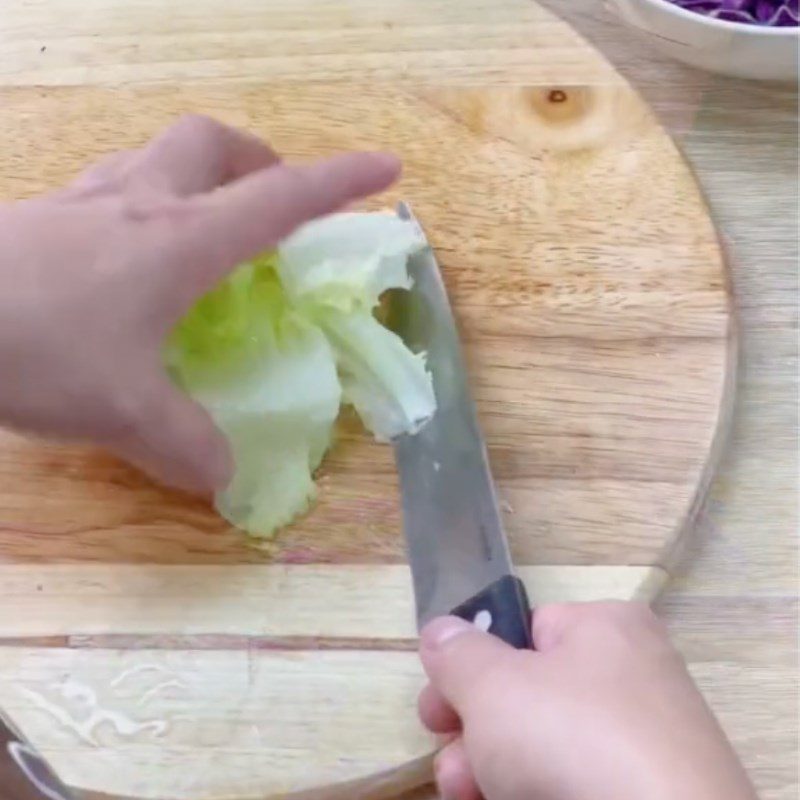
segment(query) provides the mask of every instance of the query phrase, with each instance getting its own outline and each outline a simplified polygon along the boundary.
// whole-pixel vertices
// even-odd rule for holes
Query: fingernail
[[[380,166],[388,172],[393,173],[399,173],[402,169],[402,162],[398,157],[390,153],[378,151],[374,151],[368,154],[371,159],[372,159],[376,166]]]
[[[421,646],[428,649],[434,649],[442,646],[447,642],[458,636],[475,630],[473,625],[457,617],[445,617],[434,620],[426,626],[421,635]]]

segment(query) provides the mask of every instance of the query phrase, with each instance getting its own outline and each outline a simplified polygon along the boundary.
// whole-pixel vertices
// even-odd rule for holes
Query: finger
[[[166,378],[155,383],[142,407],[130,436],[115,447],[119,455],[144,471],[162,484],[196,493],[210,493],[224,488],[232,478],[233,466],[228,443],[204,409],[172,386]]]
[[[400,162],[392,156],[384,154],[353,153],[339,156],[300,167],[281,165],[249,175],[213,193],[196,198],[194,202],[197,212],[194,225],[188,233],[192,238],[197,256],[205,255],[204,261],[214,274],[215,282],[233,266],[265,250],[273,247],[300,225],[312,219],[335,211],[350,203],[385,189],[395,181],[400,171]]]
[[[418,710],[421,721],[431,732],[438,734],[449,734],[460,730],[461,725],[458,715],[437,690],[430,683],[421,692],[418,701]]]
[[[581,615],[579,606],[575,604],[565,603],[561,604],[552,604],[538,607],[533,611],[532,632],[537,650],[542,653],[549,651],[558,646],[570,629],[574,628]]]
[[[468,702],[480,693],[480,687],[489,683],[506,683],[508,674],[516,668],[519,653],[496,637],[478,630],[474,625],[454,617],[447,617],[432,621],[422,632],[420,654],[424,668],[433,686],[463,720]]]
[[[457,738],[444,747],[437,756],[434,763],[434,770],[437,786],[442,800],[481,800],[481,793],[473,776],[462,738]]]
[[[564,642],[572,639],[585,625],[603,614],[603,609],[610,604],[602,603],[562,603],[540,606],[533,611],[532,634],[538,651],[544,653],[556,648]]]
[[[136,163],[136,170],[149,184],[181,196],[209,191],[253,172],[264,169],[277,163],[279,159],[275,152],[259,139],[251,134],[234,129],[208,117],[197,115],[186,115],[140,150]]]
[[[664,627],[646,603],[626,601],[607,601],[603,602],[557,604],[540,607],[535,610],[533,617],[533,633],[539,652],[546,652],[568,641],[586,640],[607,637],[609,629],[620,630],[636,630],[641,637],[645,631],[664,637]]]

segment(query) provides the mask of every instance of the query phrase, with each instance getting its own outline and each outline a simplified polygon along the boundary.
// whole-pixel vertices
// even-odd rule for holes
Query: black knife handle
[[[516,649],[533,649],[531,629],[531,610],[525,587],[519,579],[512,575],[507,575],[494,583],[469,600],[454,609],[452,614],[474,624],[480,628],[498,637]]]

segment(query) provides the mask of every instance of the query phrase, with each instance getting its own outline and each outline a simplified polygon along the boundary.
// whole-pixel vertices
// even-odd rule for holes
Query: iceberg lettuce
[[[174,381],[206,408],[230,442],[236,469],[231,485],[216,497],[216,507],[226,519],[254,536],[267,537],[308,509],[316,494],[313,474],[331,444],[334,425],[342,403],[352,404],[369,430],[383,442],[416,429],[434,413],[436,403],[423,354],[413,354],[397,335],[382,326],[374,314],[381,294],[391,288],[411,288],[406,260],[425,245],[414,225],[389,213],[340,213],[306,224],[273,251],[237,268],[224,282],[200,300],[177,326],[164,348],[165,361]]]

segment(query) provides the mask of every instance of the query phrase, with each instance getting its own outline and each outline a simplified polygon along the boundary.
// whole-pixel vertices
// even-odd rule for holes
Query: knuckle
[[[624,601],[608,601],[595,605],[595,620],[613,626],[628,626],[632,624],[642,624],[655,617],[652,611],[645,603]]]
[[[557,641],[566,623],[574,613],[576,608],[575,604],[552,603],[538,607],[533,611],[532,626],[532,634],[537,647],[548,648]]]
[[[283,165],[281,169],[287,185],[300,195],[307,194],[312,196],[315,194],[316,184],[312,179],[309,170],[297,165]]]
[[[659,641],[669,641],[665,626],[648,604],[640,602],[616,601],[598,604],[587,622],[587,635],[592,639],[601,639],[605,644],[617,647],[622,650],[638,649],[645,645]]]
[[[164,418],[165,408],[159,393],[153,391],[147,382],[142,382],[137,388],[126,391],[116,390],[109,405],[111,410],[108,429],[109,436],[119,442],[141,441],[148,438],[151,431],[158,427],[159,421]]]
[[[71,184],[72,193],[83,198],[98,195],[119,194],[125,189],[130,170],[134,162],[135,154],[129,150],[105,156],[85,169]]]
[[[537,607],[534,612],[533,616],[534,624],[547,628],[555,625],[561,622],[572,612],[578,608],[577,604],[571,603],[549,603]]]
[[[119,220],[124,226],[131,223],[140,224],[150,224],[156,227],[164,242],[170,242],[178,227],[192,220],[196,214],[193,206],[179,198],[166,195],[157,187],[144,180],[129,185],[121,196],[118,210]],[[167,254],[164,249],[161,254]]]
[[[183,115],[173,127],[173,135],[180,137],[187,137],[206,145],[215,145],[223,139],[225,134],[225,127],[219,122],[208,116],[195,113],[189,113]]]

